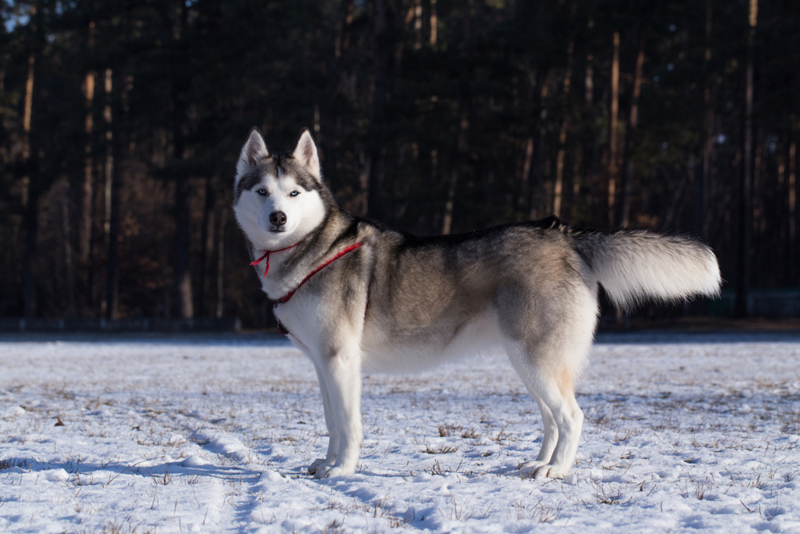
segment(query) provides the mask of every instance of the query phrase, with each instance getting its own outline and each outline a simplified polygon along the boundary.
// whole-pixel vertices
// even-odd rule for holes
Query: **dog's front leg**
[[[359,456],[363,438],[360,406],[361,394],[361,372],[360,351],[357,346],[333,351],[321,358],[320,371],[328,396],[333,423],[338,440],[338,448],[333,466],[323,463],[316,468],[315,477],[320,478],[354,473]]]
[[[329,468],[333,466],[337,457],[339,441],[331,406],[330,398],[328,392],[325,382],[325,377],[318,364],[315,361],[314,365],[317,375],[323,402],[325,420],[329,435],[329,442],[326,457],[317,459],[309,466],[308,470],[309,474],[313,475],[317,473],[319,466],[326,464]]]

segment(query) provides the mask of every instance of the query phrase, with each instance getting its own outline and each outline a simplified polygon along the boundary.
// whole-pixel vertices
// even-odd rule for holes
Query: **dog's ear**
[[[293,153],[293,157],[315,177],[321,180],[321,172],[319,158],[317,148],[311,136],[310,132],[306,129],[302,134]]]
[[[267,147],[258,129],[253,127],[246,143],[242,148],[236,168],[237,172],[236,176],[237,180],[251,167],[257,163],[262,158],[268,155]]]

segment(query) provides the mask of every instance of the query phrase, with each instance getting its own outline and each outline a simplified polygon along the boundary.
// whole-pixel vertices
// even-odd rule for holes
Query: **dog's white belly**
[[[448,332],[441,332],[441,335],[425,335],[398,343],[391,335],[391,329],[381,329],[379,325],[369,325],[365,330],[362,342],[363,358],[363,371],[371,372],[409,373],[427,369],[448,361],[466,356],[486,353],[501,347],[501,337],[496,312],[489,310],[466,323],[454,336]]]

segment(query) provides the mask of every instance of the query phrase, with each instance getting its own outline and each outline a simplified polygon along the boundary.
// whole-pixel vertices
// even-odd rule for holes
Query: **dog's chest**
[[[288,336],[290,340],[299,342],[305,347],[310,348],[318,345],[321,327],[319,314],[321,305],[320,299],[314,295],[303,295],[292,298],[289,302],[276,304],[273,310],[281,333]]]

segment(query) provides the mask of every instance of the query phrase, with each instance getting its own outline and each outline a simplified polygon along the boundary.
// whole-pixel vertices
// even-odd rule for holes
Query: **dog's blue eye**
[[[259,195],[266,196],[267,193],[265,189],[263,188],[260,189],[256,191]]]
[[[299,192],[297,191],[293,191],[290,193],[290,197],[295,197],[299,195]]]

